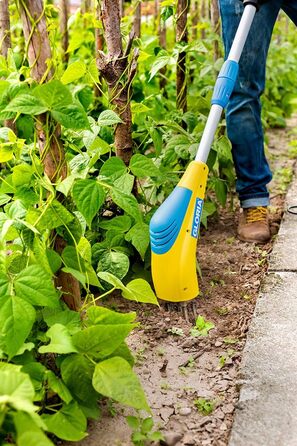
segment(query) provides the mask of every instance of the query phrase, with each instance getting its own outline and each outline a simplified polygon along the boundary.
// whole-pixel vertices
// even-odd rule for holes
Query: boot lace
[[[247,209],[246,216],[246,223],[252,223],[257,222],[266,221],[267,215],[267,209],[266,207],[258,206],[260,207],[249,208]]]

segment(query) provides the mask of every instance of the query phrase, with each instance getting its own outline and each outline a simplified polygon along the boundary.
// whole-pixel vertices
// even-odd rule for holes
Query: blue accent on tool
[[[168,252],[173,245],[179,233],[192,195],[192,190],[177,186],[154,215],[150,223],[150,230],[151,248],[154,253],[161,254]]]
[[[223,65],[221,69],[215,85],[211,103],[213,105],[215,104],[225,108],[227,105],[234,88],[235,83],[237,78],[239,67],[238,63],[232,60],[226,60]]]

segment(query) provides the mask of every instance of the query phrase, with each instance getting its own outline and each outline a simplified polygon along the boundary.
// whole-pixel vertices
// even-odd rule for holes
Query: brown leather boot
[[[248,242],[261,243],[265,243],[269,241],[271,237],[270,229],[269,224],[267,207],[257,206],[259,207],[254,207],[242,209],[239,217],[238,234],[238,238],[243,241]]]

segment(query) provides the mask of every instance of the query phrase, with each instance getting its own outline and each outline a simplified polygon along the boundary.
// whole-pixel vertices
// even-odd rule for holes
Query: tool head
[[[152,275],[157,297],[163,300],[174,302],[178,302],[190,300],[198,296],[199,292],[196,268],[196,249],[208,172],[207,164],[197,161],[192,161],[177,186],[156,212],[150,223],[150,235],[152,255]]]

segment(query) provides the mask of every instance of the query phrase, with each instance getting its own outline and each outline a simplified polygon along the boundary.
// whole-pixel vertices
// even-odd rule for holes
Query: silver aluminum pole
[[[221,116],[222,115],[223,107],[219,105],[214,104],[211,108],[203,134],[198,149],[195,160],[198,161],[207,162],[208,157]],[[245,8],[237,31],[227,60],[231,60],[238,62],[240,58],[249,32],[256,12],[256,7],[252,5],[247,5]]]

